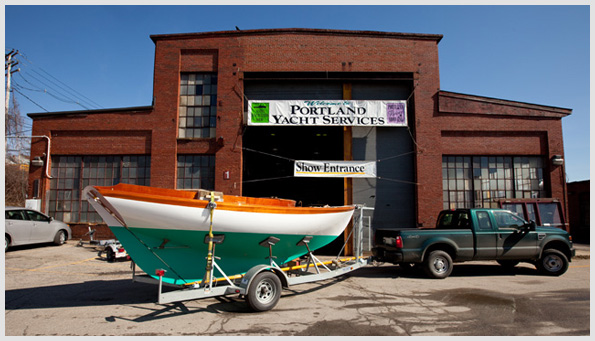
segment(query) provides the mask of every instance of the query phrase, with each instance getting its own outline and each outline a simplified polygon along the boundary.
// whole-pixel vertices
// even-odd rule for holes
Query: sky
[[[363,30],[444,35],[439,47],[440,90],[571,109],[573,114],[562,119],[567,181],[590,180],[590,7],[585,5],[557,6],[547,5],[417,6],[395,5],[354,6],[350,5],[228,6],[183,5],[169,6],[147,5],[128,5],[40,6],[38,1],[22,7],[23,1],[7,0],[4,7],[5,27],[5,54],[13,49],[18,50],[19,72],[13,73],[14,95],[23,116],[28,113],[142,106],[151,105],[153,86],[154,46],[149,35],[234,30],[236,26],[243,29],[301,28]],[[26,117],[29,128],[32,120]]]

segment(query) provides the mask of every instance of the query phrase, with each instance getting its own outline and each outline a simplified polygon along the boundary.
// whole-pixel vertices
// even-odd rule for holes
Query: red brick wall
[[[433,226],[438,213],[442,208],[442,188],[441,159],[442,155],[529,155],[544,156],[546,160],[546,172],[550,182],[551,197],[565,200],[565,181],[563,175],[563,167],[552,165],[550,160],[553,155],[564,155],[562,136],[561,118],[572,113],[569,109],[556,108],[440,91],[437,95],[438,100],[436,112],[416,112],[416,121],[418,130],[416,136],[419,147],[417,159],[418,195],[423,200],[418,200],[418,221],[426,226]]]
[[[90,224],[82,223],[80,224],[69,224],[71,229],[72,233],[71,239],[76,240],[90,241],[89,227],[93,230],[95,230],[93,237],[94,240],[103,240],[116,239],[114,235],[106,224]]]
[[[154,100],[153,108],[139,111],[92,112],[67,115],[51,115],[34,118],[33,135],[52,136],[52,155],[151,154],[151,186],[175,188],[177,154],[216,154],[215,189],[230,194],[240,195],[242,191],[242,132],[244,109],[243,72],[273,71],[286,72],[306,71],[313,72],[406,72],[414,75],[413,116],[410,125],[416,141],[417,220],[425,226],[431,226],[442,207],[442,183],[441,166],[443,154],[470,155],[542,155],[548,158],[555,154],[563,155],[561,118],[570,114],[569,110],[440,91],[438,52],[439,35],[417,35],[390,33],[298,29],[263,30],[151,36],[155,43]],[[177,139],[179,88],[180,72],[218,72],[217,138],[193,140]],[[564,198],[563,168],[553,167],[548,170],[553,198]],[[42,155],[47,147],[44,139],[36,139],[32,145],[32,157]],[[43,169],[31,167],[30,182],[41,177]],[[223,180],[223,171],[230,171],[230,180]],[[44,190],[49,188],[49,182],[44,181]]]
[[[153,37],[156,45],[154,96],[155,100],[155,111],[169,119],[177,120],[177,111],[179,72],[184,71],[218,71],[218,105],[217,138],[222,138],[218,143],[199,141],[179,141],[173,146],[153,143],[153,163],[163,163],[163,168],[152,167],[152,184],[165,187],[174,187],[174,172],[167,171],[167,165],[173,162],[170,155],[192,151],[196,153],[211,153],[216,150],[215,186],[217,190],[232,194],[241,194],[242,172],[242,140],[240,135],[243,122],[243,86],[242,77],[244,72],[271,71],[302,71],[407,72],[416,73],[418,80],[417,93],[428,93],[430,98],[435,95],[439,88],[438,59],[437,42],[440,36],[377,34],[373,33],[360,35],[346,32],[301,30],[267,30],[255,32],[224,32],[220,34],[210,34],[166,35]],[[421,99],[415,103],[422,110],[434,110],[434,104]],[[223,171],[230,171],[230,180],[223,180]],[[163,136],[177,133],[164,131]]]

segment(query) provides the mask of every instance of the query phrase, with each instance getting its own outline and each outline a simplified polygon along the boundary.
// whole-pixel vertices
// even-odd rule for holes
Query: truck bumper
[[[396,264],[401,263],[403,260],[403,256],[402,252],[398,251],[387,250],[383,248],[372,248],[372,251],[374,259],[378,261],[391,263]]]

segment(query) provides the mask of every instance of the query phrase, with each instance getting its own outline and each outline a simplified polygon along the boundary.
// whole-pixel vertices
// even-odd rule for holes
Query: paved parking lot
[[[5,253],[5,336],[61,335],[90,336],[113,335],[131,336],[156,335],[217,335],[221,336],[296,335],[590,335],[590,265],[588,252],[573,261],[567,273],[560,277],[539,276],[530,264],[522,264],[512,272],[507,272],[494,262],[473,262],[456,265],[452,275],[444,280],[427,279],[420,273],[405,273],[399,267],[390,265],[368,266],[340,278],[296,286],[284,291],[279,303],[273,310],[262,313],[251,313],[244,301],[234,296],[157,305],[157,285],[131,282],[130,262],[109,263],[98,257],[93,247],[77,247],[74,240],[65,245],[16,248]]]

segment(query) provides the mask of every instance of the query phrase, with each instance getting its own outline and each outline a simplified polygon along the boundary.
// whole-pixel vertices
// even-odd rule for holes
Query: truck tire
[[[449,276],[453,269],[453,264],[452,259],[448,253],[444,251],[440,250],[434,250],[436,251],[431,251],[424,261],[424,269],[427,275],[431,278],[439,279],[443,279]]]
[[[547,249],[542,253],[542,257],[537,261],[536,266],[539,272],[545,275],[554,276],[559,276],[565,273],[569,266],[569,262],[567,257],[561,252],[555,249]]]

